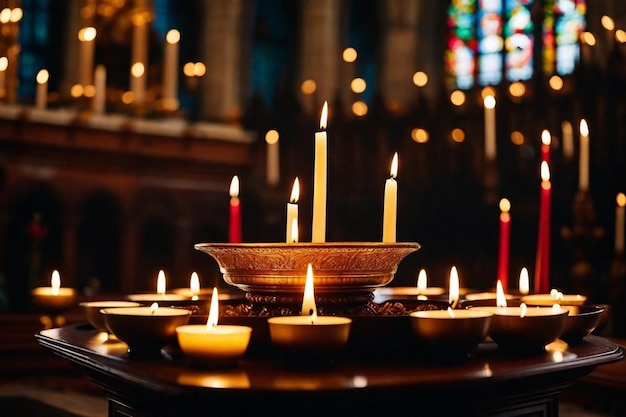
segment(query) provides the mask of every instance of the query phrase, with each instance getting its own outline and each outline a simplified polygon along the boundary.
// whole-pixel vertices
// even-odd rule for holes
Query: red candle
[[[541,140],[542,143],[541,148],[541,162],[546,161],[549,165],[550,161],[550,154],[551,140],[551,136],[550,132],[546,129],[542,131]]]
[[[542,177],[540,200],[539,225],[537,251],[535,271],[534,290],[537,293],[546,293],[550,291],[550,280],[549,276],[550,268],[550,264],[549,260],[550,254],[550,204],[552,185],[551,187],[549,166],[547,162],[543,161],[541,165],[541,179]]]
[[[230,189],[229,193],[231,197],[230,202],[230,211],[229,234],[229,243],[241,243],[241,225],[240,202],[238,197],[239,193],[239,181],[237,176],[235,175],[231,182]]]
[[[508,289],[508,276],[509,262],[510,240],[510,227],[511,217],[509,213],[511,205],[508,199],[504,198],[499,202],[499,207],[501,211],[500,218],[499,254],[498,259],[498,269],[497,278],[501,283],[504,289]]]

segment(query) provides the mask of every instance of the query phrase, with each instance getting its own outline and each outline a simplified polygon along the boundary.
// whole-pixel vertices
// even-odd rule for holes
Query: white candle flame
[[[200,283],[198,274],[196,272],[192,272],[190,280],[190,292],[191,292],[193,296],[195,296],[199,293],[200,289]]]
[[[526,314],[527,310],[527,305],[525,303],[521,303],[520,306],[521,311],[520,316],[522,318],[524,318]]]
[[[559,291],[558,290],[553,288],[552,290],[551,288],[550,295],[554,298],[556,298],[556,294],[557,295]]]
[[[397,152],[395,152],[393,157],[391,166],[390,171],[390,176],[395,179],[397,177],[398,167],[398,156]]]
[[[235,198],[237,198],[239,194],[239,180],[237,175],[234,175],[231,181],[229,192],[230,197]]]
[[[419,294],[427,288],[427,275],[425,270],[421,269],[418,274],[417,283],[417,288]]]
[[[163,270],[160,270],[158,274],[157,283],[157,294],[164,295],[165,295],[166,291],[166,283],[165,274]]]
[[[39,71],[36,76],[36,80],[38,84],[44,84],[48,82],[49,76],[49,72],[45,69],[43,69]]]
[[[491,95],[487,95],[484,99],[484,107],[488,109],[492,109],[495,108],[496,104],[496,102],[495,97],[494,97]]]
[[[519,283],[519,290],[520,294],[525,295],[529,294],[529,275],[528,271],[526,267],[522,267],[520,274]]]
[[[327,101],[325,101],[322,110],[320,120],[320,129],[326,129],[327,125],[328,109]]]
[[[551,136],[550,132],[546,129],[545,128],[542,132],[541,139],[543,145],[551,146]]]
[[[498,278],[496,288],[496,306],[499,307],[507,307],[507,303],[505,295],[501,281]]]
[[[157,302],[153,302],[155,303],[152,303],[151,308],[150,306],[151,312],[151,314],[155,314],[159,307]]]
[[[552,309],[553,312],[556,313],[560,312],[561,308],[560,304],[556,303],[558,304],[553,304]]]
[[[455,266],[453,266],[450,273],[449,288],[449,302],[454,309],[458,303],[459,299],[459,279],[457,269]]]
[[[588,125],[585,119],[581,119],[580,123],[580,127],[579,132],[580,130],[580,135],[585,136],[589,135],[589,130]]]
[[[313,275],[312,266],[310,262],[307,268],[307,274],[305,284],[304,294],[302,306],[301,315],[306,316],[311,316],[311,323],[314,323],[317,316],[317,310],[315,302],[314,289],[314,279]]]
[[[299,180],[297,176],[294,181],[290,198],[290,202],[293,203],[297,203],[299,199],[299,195],[300,191]]]
[[[51,281],[52,293],[53,295],[57,295],[59,294],[60,284],[60,276],[59,271],[55,270],[52,272]]]
[[[212,330],[218,324],[219,308],[219,300],[218,291],[215,286],[213,289],[210,308],[206,326],[207,326],[207,330]]]
[[[541,166],[541,177],[542,181],[550,181],[550,170],[547,161],[542,161]]]
[[[511,205],[510,200],[509,200],[506,198],[502,198],[499,203],[499,207],[502,213],[507,213],[510,211],[511,207]]]

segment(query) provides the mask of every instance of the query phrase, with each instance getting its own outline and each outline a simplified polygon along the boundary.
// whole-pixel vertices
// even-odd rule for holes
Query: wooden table
[[[238,368],[221,370],[197,369],[187,364],[174,348],[161,358],[137,359],[128,357],[125,344],[118,341],[104,341],[105,334],[97,332],[86,323],[42,331],[36,335],[39,343],[70,361],[106,392],[109,398],[109,417],[220,415],[251,415],[317,415],[388,415],[401,414],[428,416],[557,416],[559,394],[577,380],[591,372],[596,366],[621,360],[624,353],[619,346],[606,339],[591,334],[580,344],[568,346],[560,340],[548,346],[545,352],[526,356],[516,356],[503,352],[490,342],[482,343],[467,359],[453,363],[437,363],[418,358],[389,360],[344,359],[327,368],[303,370],[290,368],[277,358],[244,357]]]

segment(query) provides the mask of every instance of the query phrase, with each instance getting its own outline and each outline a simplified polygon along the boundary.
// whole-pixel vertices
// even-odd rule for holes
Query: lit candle
[[[36,107],[42,110],[47,107],[47,94],[49,74],[46,69],[42,69],[37,73],[36,80],[37,84],[36,97]]]
[[[618,193],[616,200],[617,202],[616,212],[615,227],[615,254],[624,254],[624,239],[625,217],[626,195],[623,193]]]
[[[135,103],[139,104],[143,103],[145,96],[145,76],[144,78],[145,69],[144,64],[140,62],[135,62],[131,68],[131,78],[130,83],[133,100]]]
[[[520,272],[519,283],[519,293],[522,295],[527,295],[529,292],[530,285],[529,280],[529,276],[528,271],[526,267],[523,267]]]
[[[563,150],[563,155],[566,160],[572,159],[574,152],[574,148],[573,133],[572,124],[568,121],[563,121],[561,126],[562,130]]]
[[[80,52],[81,56],[79,60],[80,64],[80,83],[83,87],[83,88],[92,84],[92,69],[93,65],[95,40],[97,33],[96,29],[93,27],[84,27],[78,31],[78,38],[80,42]]]
[[[152,302],[152,303],[165,301],[172,302],[184,302],[189,300],[189,293],[183,294],[167,293],[167,288],[165,272],[162,269],[158,272],[156,284],[156,294],[154,293],[128,294],[127,297],[130,301],[145,303]]]
[[[496,99],[491,95],[487,95],[484,99],[484,110],[485,138],[485,156],[486,160],[491,161],[495,160],[496,156],[496,124],[495,113]]]
[[[98,65],[95,70],[94,75],[94,80],[95,90],[93,100],[93,112],[96,114],[102,114],[105,112],[106,102],[106,68],[102,65]]]
[[[279,157],[279,133],[275,130],[269,130],[265,136],[267,146],[266,153],[267,151],[266,171],[267,181],[268,185],[273,186],[278,185],[280,180]]]
[[[164,109],[172,111],[178,109],[178,96],[177,92],[178,86],[178,64],[180,33],[177,29],[172,29],[167,32],[166,37],[163,66],[163,84],[162,99]]]
[[[235,175],[232,179],[229,192],[230,197],[230,211],[229,234],[229,243],[241,243],[241,219],[239,195],[239,178]]]
[[[502,282],[505,289],[508,289],[508,273],[509,261],[510,239],[510,231],[511,217],[509,212],[511,205],[508,199],[504,198],[499,202],[499,207],[501,211],[500,218],[499,254],[498,261],[498,270],[497,279]]]
[[[291,194],[290,201],[287,205],[286,235],[286,242],[294,242],[293,238],[294,236],[293,232],[294,226],[297,230],[298,224],[298,210],[299,188],[299,181],[297,177],[296,177],[293,185]],[[294,241],[297,242],[297,239]]]
[[[74,303],[77,294],[73,288],[61,287],[61,281],[59,272],[55,269],[52,273],[51,278],[50,287],[40,287],[34,288],[32,292],[33,302],[35,305],[46,310],[55,311],[67,309]]]
[[[198,299],[198,295],[200,291],[200,283],[198,274],[194,271],[191,275],[190,280],[190,291],[192,298],[192,300],[196,300]]]
[[[541,160],[547,162],[549,165],[550,161],[550,154],[551,140],[551,136],[550,132],[546,129],[545,128],[542,132],[541,137]]]
[[[417,286],[418,294],[421,294],[426,290],[427,286],[427,275],[425,270],[421,269],[418,274],[417,282]]]
[[[588,191],[589,187],[589,131],[587,123],[583,118],[580,123],[580,148],[579,171],[579,191]]]
[[[396,179],[398,167],[398,156],[396,152],[393,157],[390,172],[390,178],[386,180],[385,184],[384,193],[383,227],[383,242],[396,242],[396,228],[397,206],[397,184]]]
[[[587,298],[586,296],[577,294],[565,294],[553,288],[548,292],[537,294],[524,295],[520,300],[530,305],[548,306],[552,306],[556,304],[567,306],[578,306],[582,305],[586,302]]]
[[[320,127],[321,131],[315,133],[315,152],[314,175],[313,205],[312,226],[312,242],[325,242],[326,234],[326,210],[327,166],[327,136],[326,131],[328,108],[327,102],[325,102],[321,113],[320,122]]]
[[[550,180],[550,173],[548,164],[544,161],[541,165],[541,176],[542,180],[541,185],[539,220],[538,239],[536,259],[534,288],[535,292],[546,292],[550,287],[550,279],[549,275],[550,269],[550,208],[551,192],[552,188]]]
[[[449,289],[449,302],[453,310],[457,306],[459,299],[459,279],[457,269],[454,265],[450,270]]]
[[[157,281],[157,293],[161,296],[165,296],[166,290],[166,281],[165,274],[163,270],[160,270],[158,274]]]
[[[6,73],[8,66],[8,59],[6,56],[2,56],[1,58],[0,56],[0,98],[4,98],[6,95]]]
[[[330,359],[334,354],[345,346],[348,340],[351,322],[350,318],[335,316],[318,316],[314,292],[314,278],[311,263],[307,267],[307,273],[301,312],[301,316],[282,316],[272,317],[268,319],[270,335],[273,344],[287,354],[294,354],[294,360],[312,361]]]
[[[211,304],[206,325],[190,325],[180,326],[176,328],[177,337],[183,354],[193,363],[205,366],[234,366],[240,357],[244,355],[250,340],[252,328],[247,326],[231,325],[218,325],[219,311],[219,298],[217,288],[214,287],[211,299]]]
[[[145,70],[148,60],[148,39],[149,33],[148,29],[150,16],[150,12],[148,8],[147,0],[136,0],[134,12],[131,19],[132,27],[131,60],[131,71],[130,84],[134,102],[138,104],[142,104],[145,98],[146,81]]]

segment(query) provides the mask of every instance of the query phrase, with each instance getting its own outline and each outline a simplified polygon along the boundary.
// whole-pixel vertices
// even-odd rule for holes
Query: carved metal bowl
[[[203,243],[195,244],[195,248],[210,255],[217,261],[226,283],[236,286],[246,292],[248,301],[253,303],[286,305],[301,303],[306,277],[307,266],[310,262],[313,268],[316,302],[323,304],[342,303],[367,303],[373,299],[372,291],[391,282],[400,262],[404,257],[420,248],[419,243],[343,242],[328,242],[326,243],[251,243],[233,244]]]

